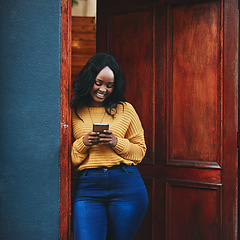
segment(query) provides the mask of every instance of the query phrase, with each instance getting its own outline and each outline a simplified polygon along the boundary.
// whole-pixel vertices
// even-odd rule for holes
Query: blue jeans
[[[146,212],[148,204],[148,197],[146,189],[142,179],[136,167],[132,165],[130,166],[123,164],[109,168],[86,169],[79,172],[76,190],[73,201],[73,219],[75,240],[104,240],[108,239],[113,240],[133,240],[136,233]]]

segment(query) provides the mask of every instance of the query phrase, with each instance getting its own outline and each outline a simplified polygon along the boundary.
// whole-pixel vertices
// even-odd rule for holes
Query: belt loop
[[[88,172],[88,170],[86,169],[84,170],[82,171],[84,171],[82,176],[86,176]]]
[[[121,164],[121,167],[123,171],[127,172],[127,170],[125,166],[123,165],[125,164]]]

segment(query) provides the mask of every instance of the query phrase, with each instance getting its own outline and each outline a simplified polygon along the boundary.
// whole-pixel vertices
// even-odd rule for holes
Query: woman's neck
[[[88,107],[104,107],[103,103],[99,103],[94,101],[90,101],[92,102],[89,102]]]

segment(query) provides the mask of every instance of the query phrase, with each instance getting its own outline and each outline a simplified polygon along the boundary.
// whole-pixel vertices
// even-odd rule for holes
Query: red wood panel
[[[203,160],[208,162],[207,167],[211,165],[209,162],[216,162],[220,160],[221,138],[220,134],[222,115],[221,117],[222,81],[220,72],[221,70],[221,58],[219,52],[221,48],[221,27],[220,22],[221,16],[221,12],[218,8],[218,2],[211,2],[191,5],[173,5],[170,11],[169,17],[171,20],[169,26],[169,53],[172,57],[169,68],[170,122],[169,126],[170,134],[169,138],[170,144],[169,148],[170,154],[169,158],[175,160],[174,163],[191,164],[204,166]],[[213,163],[213,166],[219,167],[217,163]]]
[[[239,53],[238,55],[239,47],[238,48],[239,40],[239,14],[238,10],[239,4],[237,0],[229,0],[223,2],[224,10],[223,18],[224,28],[223,32],[224,38],[223,47],[223,55],[224,63],[223,61],[224,77],[224,116],[223,120],[224,136],[224,146],[223,151],[224,159],[222,176],[223,186],[223,224],[224,228],[223,235],[223,239],[240,239],[239,230],[237,224],[238,215],[237,210],[237,183],[239,176],[237,150],[237,126],[238,128],[237,119],[238,100],[239,62]]]
[[[167,183],[166,199],[167,204],[166,208],[167,210],[166,219],[168,240],[177,240],[181,239],[188,240],[196,239],[203,240],[218,240],[222,239],[221,234],[222,222],[221,209],[222,205],[221,200],[221,184],[214,184],[193,182],[189,182],[168,180]]]
[[[141,118],[142,123],[145,130],[145,135],[148,149],[144,163],[151,163],[153,160],[153,140],[154,138],[152,128],[153,130],[154,102],[154,81],[153,68],[154,64],[153,53],[153,14],[151,8],[143,8],[141,9],[133,9],[129,12],[122,12],[113,11],[110,16],[109,43],[109,47],[112,54],[116,57],[126,76],[126,96],[129,102],[133,104]],[[129,49],[126,51],[122,50],[124,49]],[[141,48],[141,52],[137,50]],[[118,41],[114,40],[118,38]]]
[[[76,76],[87,62],[90,57],[96,53],[96,27],[95,18],[93,17],[72,17],[72,49],[71,47],[72,53],[72,81],[74,80]]]
[[[166,102],[167,96],[167,60],[166,62],[167,56],[167,8],[165,4],[159,3],[155,7],[155,20],[154,25],[155,37],[154,42],[155,40],[155,47],[154,51],[155,57],[155,109],[155,147],[154,145],[155,153],[155,164],[165,164],[167,157],[167,140],[166,142],[167,135],[166,118],[167,106]]]
[[[71,136],[71,113],[70,109],[71,83],[71,4],[70,0],[62,0],[61,3],[61,78],[60,82],[61,92],[61,101],[60,132],[60,221],[59,225],[60,233],[60,240],[66,240],[70,239],[71,209],[71,165],[70,158]]]
[[[149,151],[147,156],[150,160],[138,166],[144,179],[151,179],[151,185],[147,181],[148,190],[151,197],[150,212],[153,219],[149,220],[149,215],[145,218],[136,239],[189,239],[193,240],[212,239],[227,239],[232,240],[237,238],[236,222],[237,198],[237,133],[237,105],[238,23],[237,0],[211,0],[207,1],[179,0],[136,1],[98,0],[98,51],[106,51],[112,53],[120,63],[125,73],[128,86],[126,94],[129,100],[136,107],[144,126]],[[150,224],[153,233],[149,234]],[[144,235],[143,229],[148,233]]]

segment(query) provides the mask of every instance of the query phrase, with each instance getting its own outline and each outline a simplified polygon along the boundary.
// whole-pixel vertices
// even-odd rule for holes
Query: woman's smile
[[[96,94],[98,98],[102,99],[105,98],[106,94],[101,93],[97,92]]]

